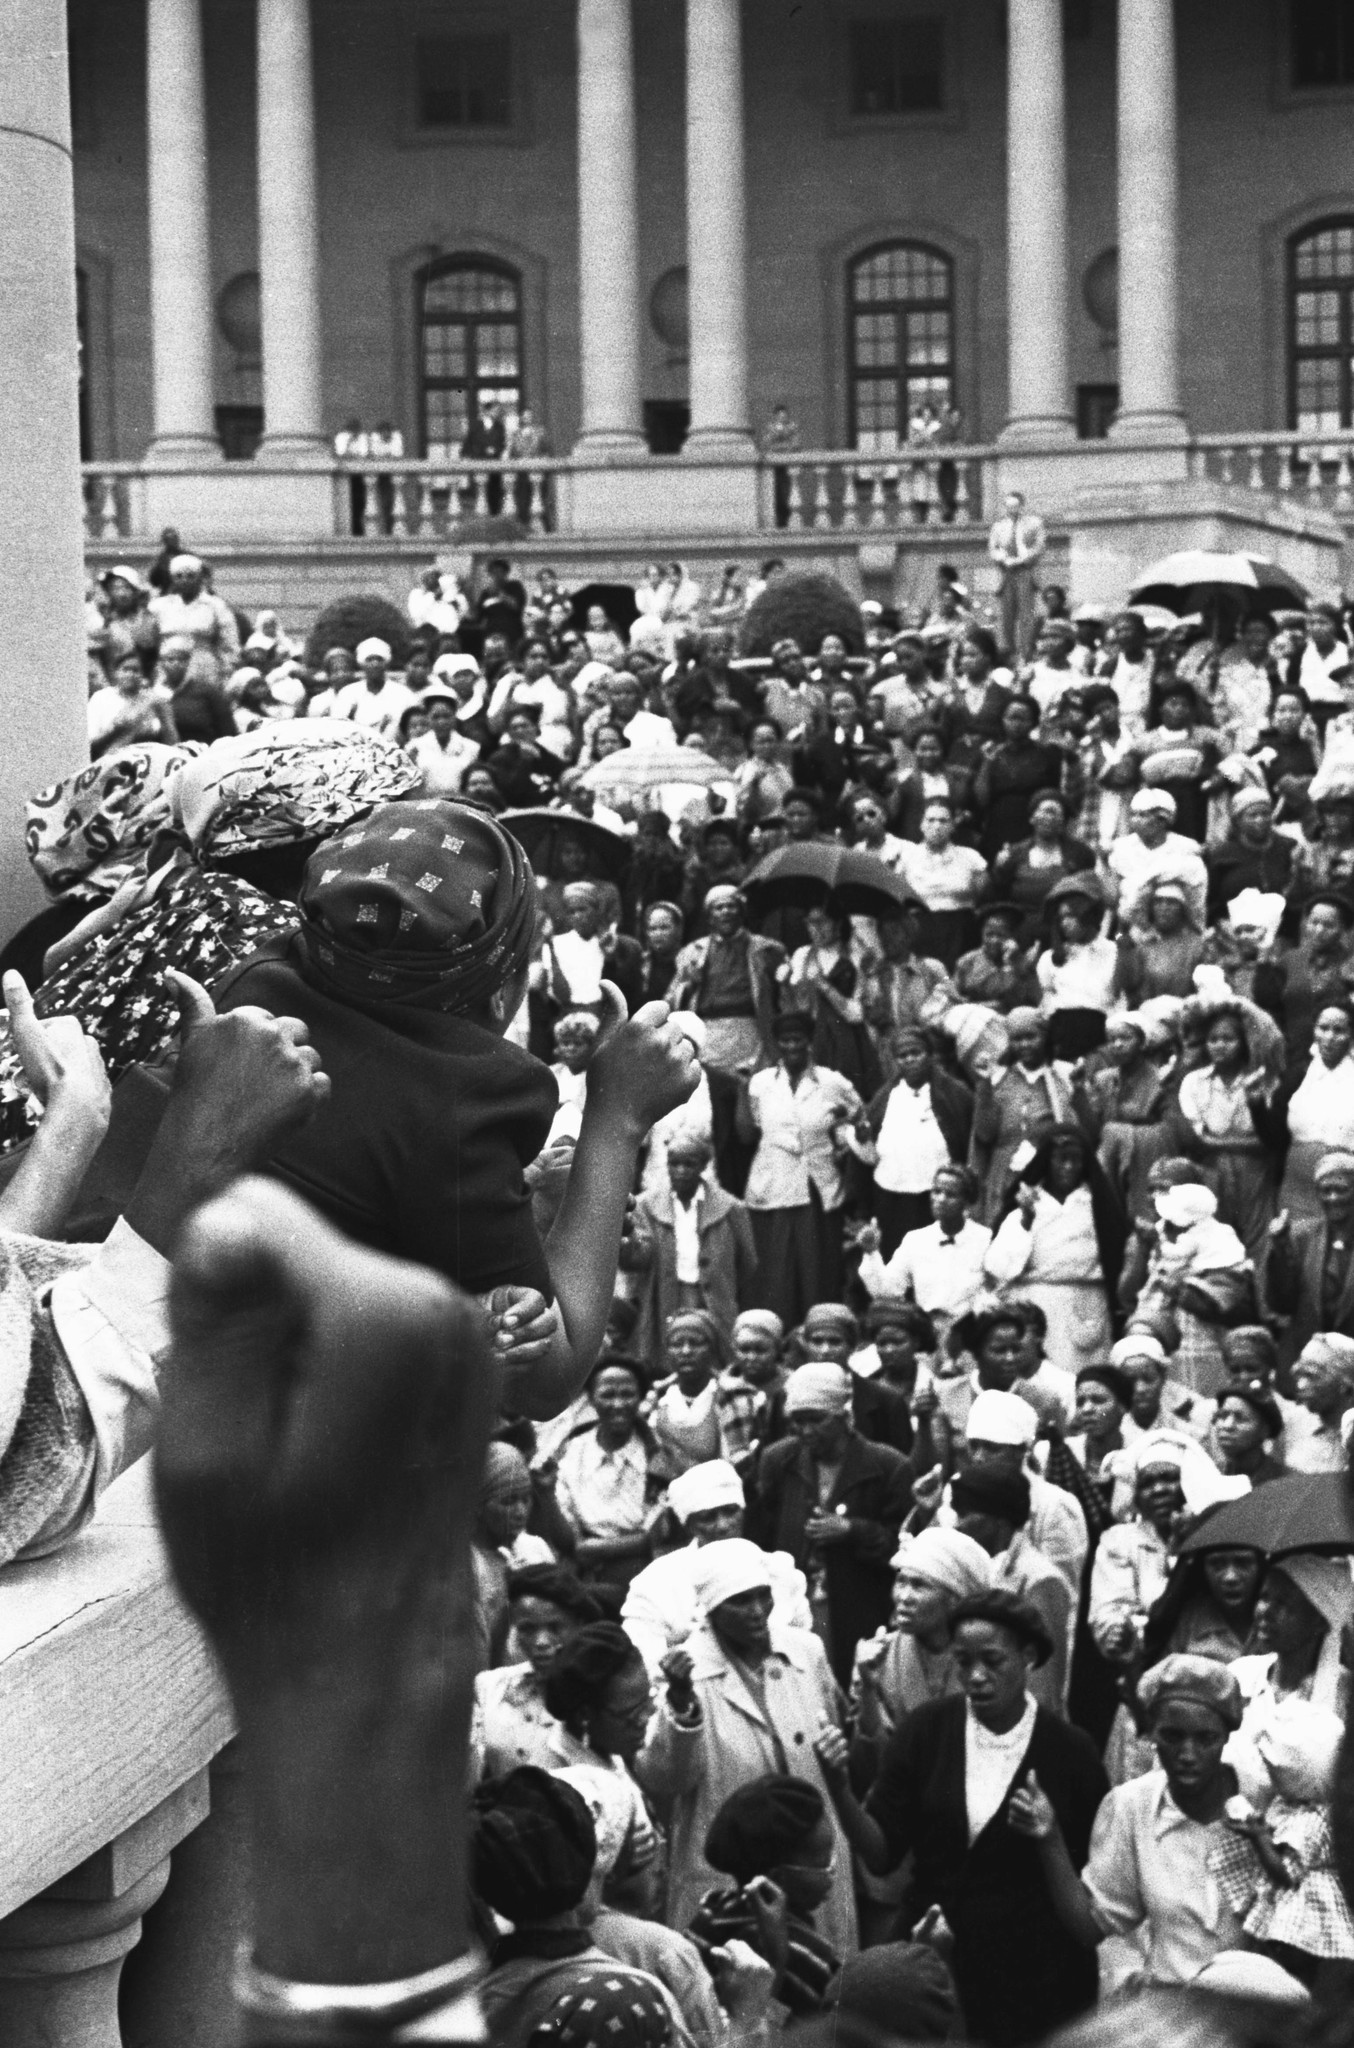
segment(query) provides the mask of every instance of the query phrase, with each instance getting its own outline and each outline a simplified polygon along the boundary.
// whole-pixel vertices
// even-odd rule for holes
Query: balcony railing
[[[759,529],[805,535],[902,533],[983,525],[996,514],[1003,468],[1044,458],[1058,465],[1059,490],[1097,484],[1108,468],[1120,483],[1136,451],[1132,442],[1085,440],[1038,446],[982,444],[883,455],[836,449],[801,451],[756,460]],[[429,542],[453,540],[471,524],[506,516],[530,536],[588,534],[572,520],[572,485],[582,476],[616,475],[617,465],[577,457],[493,463],[401,458],[291,471],[230,462],[210,472],[215,481],[266,487],[286,477],[328,481],[327,525],[334,538]],[[1322,435],[1280,432],[1194,436],[1149,447],[1151,456],[1183,455],[1190,477],[1290,499],[1354,523],[1354,432]],[[147,540],[158,530],[148,510],[148,484],[174,473],[130,461],[84,464],[85,526],[90,541]],[[650,457],[638,466],[654,478],[691,469],[686,457]]]

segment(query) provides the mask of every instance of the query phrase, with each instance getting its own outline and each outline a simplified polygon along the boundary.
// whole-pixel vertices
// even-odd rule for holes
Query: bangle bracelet
[[[318,1984],[283,1978],[259,1967],[246,1944],[237,1953],[234,1988],[237,2005],[250,2022],[268,2022],[301,2040],[309,2033],[335,2036],[389,2033],[457,2001],[476,1986],[487,1972],[487,1958],[477,1946],[447,1963],[403,1979],[367,1984]]]

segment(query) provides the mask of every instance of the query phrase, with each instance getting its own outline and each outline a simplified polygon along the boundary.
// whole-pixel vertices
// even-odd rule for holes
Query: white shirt
[[[678,745],[675,729],[667,718],[640,708],[624,728],[624,737],[627,745],[637,750],[662,749],[676,749]]]
[[[1107,1933],[1124,1934],[1146,1927],[1146,1981],[1157,1984],[1189,1984],[1219,1951],[1241,1946],[1244,1939],[1238,1921],[1223,1901],[1206,1859],[1215,1831],[1185,1816],[1171,1797],[1164,1771],[1154,1771],[1111,1789],[1097,1814],[1083,1879],[1096,1920]]]
[[[879,1252],[864,1253],[860,1267],[860,1278],[872,1296],[911,1297],[924,1312],[955,1318],[967,1312],[984,1285],[983,1260],[993,1236],[988,1228],[967,1217],[956,1236],[948,1236],[937,1222],[905,1235],[887,1265]]]
[[[433,732],[425,733],[416,740],[410,750],[410,757],[423,773],[422,795],[432,797],[454,796],[458,794],[470,766],[480,758],[480,749],[475,742],[453,729],[444,748]]]
[[[1131,722],[1135,730],[1146,729],[1153,663],[1150,657],[1133,663],[1120,653],[1107,680],[1119,701],[1121,721],[1127,727]]]
[[[1149,847],[1132,830],[1116,840],[1106,853],[1106,865],[1120,885],[1118,909],[1127,924],[1146,919],[1146,898],[1153,883],[1166,877],[1181,883],[1186,892],[1190,914],[1197,929],[1204,929],[1208,874],[1197,842],[1170,830],[1159,847]]]
[[[1090,1189],[1083,1183],[1060,1201],[1041,1188],[1036,1190],[1033,1224],[1027,1229],[1019,1209],[1013,1209],[1003,1220],[984,1260],[987,1273],[1001,1288],[1012,1287],[1024,1276],[1035,1277],[1045,1285],[1103,1283]]]
[[[672,1206],[675,1246],[675,1278],[679,1285],[698,1285],[700,1281],[700,1222],[702,1193],[699,1186],[688,1204],[672,1193]]]
[[[1041,1007],[1046,1014],[1063,1009],[1083,1009],[1108,1013],[1119,1001],[1114,987],[1119,962],[1116,944],[1108,938],[1096,937],[1088,942],[1067,944],[1062,964],[1056,962],[1051,949],[1041,953],[1036,963],[1036,973],[1044,994]]]
[[[842,1171],[832,1136],[840,1120],[857,1118],[863,1105],[854,1087],[840,1072],[811,1063],[793,1089],[783,1067],[763,1069],[752,1076],[748,1086],[751,1113],[761,1135],[750,1169],[744,1198],[747,1208],[765,1210],[803,1206],[809,1203],[811,1185],[816,1187],[825,1209],[836,1210],[844,1198]]]
[[[940,912],[970,908],[975,902],[988,873],[986,863],[975,849],[953,844],[941,849],[933,849],[921,842],[907,845],[905,857],[897,870],[906,884],[931,911]]]
[[[604,1449],[594,1429],[571,1438],[560,1451],[555,1499],[580,1539],[601,1539],[632,1535],[643,1529],[646,1516],[647,1455],[643,1439],[635,1433],[617,1450]]]
[[[939,1167],[950,1165],[949,1149],[935,1116],[929,1080],[916,1089],[901,1078],[894,1086],[887,1101],[877,1142],[878,1160],[873,1172],[876,1185],[889,1192],[918,1194],[929,1190]]]
[[[379,691],[370,691],[364,678],[347,685],[336,694],[332,715],[363,728],[374,728],[384,735],[392,732],[407,709],[418,701],[403,684],[388,679]]]
[[[965,1792],[970,1844],[974,1843],[997,1812],[1010,1789],[1029,1746],[1037,1710],[1035,1700],[1028,1696],[1020,1719],[1009,1732],[995,1733],[978,1722],[971,1705],[966,1703],[965,1754]]]

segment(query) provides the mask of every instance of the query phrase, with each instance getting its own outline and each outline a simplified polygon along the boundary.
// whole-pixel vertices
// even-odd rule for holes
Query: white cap
[[[967,1441],[1029,1448],[1035,1441],[1038,1429],[1038,1418],[1032,1406],[1019,1396],[993,1389],[982,1389],[976,1395],[969,1413],[966,1428]]]

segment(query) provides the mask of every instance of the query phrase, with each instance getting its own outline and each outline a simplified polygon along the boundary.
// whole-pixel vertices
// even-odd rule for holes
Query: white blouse
[[[1332,1069],[1327,1067],[1319,1052],[1314,1052],[1306,1074],[1289,1101],[1288,1118],[1290,1138],[1304,1142],[1319,1141],[1331,1149],[1349,1149],[1354,1143],[1354,1055],[1348,1055]]]

